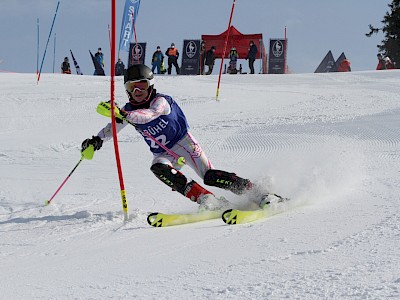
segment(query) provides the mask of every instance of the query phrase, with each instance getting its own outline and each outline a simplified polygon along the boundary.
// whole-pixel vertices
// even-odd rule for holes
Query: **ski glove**
[[[92,145],[94,146],[94,150],[98,150],[102,147],[103,141],[99,136],[92,136],[92,138],[91,139],[87,139],[82,142],[82,151],[83,151],[90,146],[88,145]]]
[[[129,114],[119,108],[120,107],[116,106],[118,108],[120,115],[124,117],[125,118],[127,118],[125,117]],[[117,118],[116,119],[116,123],[123,123],[123,119]]]

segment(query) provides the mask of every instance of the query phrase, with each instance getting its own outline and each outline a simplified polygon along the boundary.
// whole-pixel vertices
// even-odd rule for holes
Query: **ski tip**
[[[224,211],[221,216],[223,221],[224,221],[224,223],[228,224],[230,217],[231,217],[232,209],[227,209],[229,210]]]
[[[162,218],[160,221],[158,218],[158,212],[148,214],[147,221],[150,226],[157,227],[161,227],[162,225]]]

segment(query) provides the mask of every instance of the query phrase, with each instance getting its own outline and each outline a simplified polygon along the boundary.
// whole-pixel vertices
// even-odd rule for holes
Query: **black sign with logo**
[[[284,74],[285,72],[285,40],[283,39],[270,39],[269,56],[268,73],[271,74]]]
[[[200,40],[184,40],[183,46],[182,57],[182,61],[180,74],[185,75],[198,75],[199,73],[199,69],[200,47]]]
[[[145,64],[145,57],[146,47],[146,43],[137,43],[139,44],[134,43],[130,43],[129,53],[128,62],[128,67],[132,66],[131,65],[140,63],[141,64]]]

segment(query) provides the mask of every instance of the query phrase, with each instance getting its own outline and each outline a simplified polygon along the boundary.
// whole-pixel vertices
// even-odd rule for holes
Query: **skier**
[[[204,180],[204,184],[225,189],[239,195],[244,193],[248,190],[252,189],[253,185],[251,181],[240,177],[233,173],[215,169],[198,142],[189,131],[189,127],[185,116],[178,104],[170,96],[156,92],[154,85],[154,76],[150,68],[143,64],[135,64],[127,69],[124,78],[125,87],[129,100],[123,107],[120,112],[127,120],[135,124],[138,130],[145,131],[153,136],[156,140],[160,141],[169,149],[181,157],[185,158],[186,164],[194,170],[200,178]],[[180,167],[177,159],[142,134],[150,149],[153,154],[153,161],[150,169],[156,177],[174,190],[200,205],[198,210],[223,210],[229,206],[229,202],[223,197],[218,198],[212,193],[179,171]],[[113,130],[109,122],[97,135],[82,142],[82,151],[92,144],[97,151],[101,148],[104,141],[111,139]],[[126,126],[128,122],[117,119],[117,128],[118,132]]]

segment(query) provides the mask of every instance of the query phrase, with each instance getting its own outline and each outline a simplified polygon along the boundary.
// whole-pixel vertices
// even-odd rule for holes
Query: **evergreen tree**
[[[387,5],[391,8],[390,12],[386,12],[386,14],[381,22],[384,24],[382,28],[376,28],[369,24],[370,32],[365,35],[370,37],[371,35],[380,31],[384,32],[384,40],[382,40],[382,44],[377,46],[380,52],[385,56],[390,57],[396,68],[400,68],[400,0],[393,0],[391,4]]]

